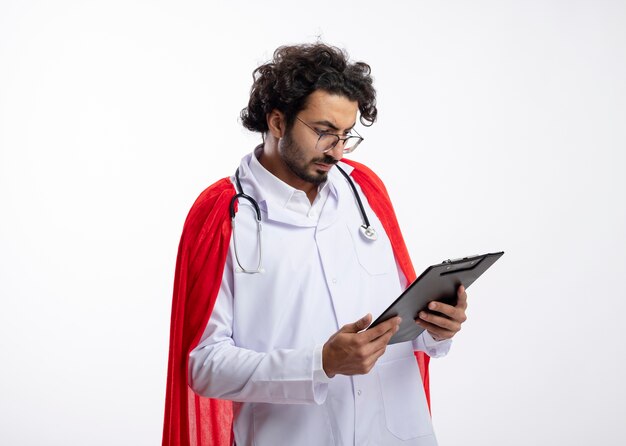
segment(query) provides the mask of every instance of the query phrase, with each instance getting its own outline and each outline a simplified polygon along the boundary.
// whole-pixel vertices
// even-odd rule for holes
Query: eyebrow
[[[321,120],[323,121],[318,121],[314,122],[314,124],[328,127],[335,131],[339,131],[340,130],[336,125],[331,122],[326,120]],[[347,131],[351,131],[357,123],[355,121],[351,126],[345,129]]]

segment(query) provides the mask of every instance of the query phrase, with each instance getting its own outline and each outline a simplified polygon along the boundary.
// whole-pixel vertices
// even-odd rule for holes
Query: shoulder
[[[357,172],[361,174],[369,177],[378,181],[383,182],[374,171],[367,166],[363,164],[353,160],[344,158],[340,162],[344,163],[353,168],[353,172]]]
[[[388,193],[383,182],[377,174],[371,169],[365,165],[356,161],[343,158],[341,161],[354,169],[350,173],[351,177],[358,183],[366,194],[379,192],[388,198]]]
[[[229,219],[229,215],[230,201],[235,194],[235,190],[230,178],[226,177],[219,180],[208,187],[197,197],[190,210],[185,221],[183,233],[192,234],[198,234],[205,225],[218,225]]]
[[[218,202],[227,199],[229,200],[235,194],[235,190],[230,178],[226,177],[221,179],[209,186],[203,191],[200,194],[195,201],[191,208],[190,213],[195,212],[203,212],[210,211],[212,206]]]

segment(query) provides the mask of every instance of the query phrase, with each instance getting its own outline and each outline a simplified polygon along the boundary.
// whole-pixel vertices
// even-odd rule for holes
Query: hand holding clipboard
[[[448,260],[436,265],[428,267],[388,308],[369,326],[368,330],[387,320],[399,315],[402,319],[399,329],[392,337],[389,344],[413,340],[428,327],[428,319],[421,325],[415,322],[422,311],[426,311],[436,318],[445,316],[428,309],[428,304],[433,301],[455,306],[457,302],[457,293],[461,285],[467,288],[504,254],[499,252],[453,260]],[[436,323],[437,319],[430,317],[432,321]]]

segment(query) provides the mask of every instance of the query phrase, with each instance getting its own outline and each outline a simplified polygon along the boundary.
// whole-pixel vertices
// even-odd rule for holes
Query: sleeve
[[[437,358],[446,356],[449,351],[453,341],[450,339],[439,341],[434,340],[428,331],[423,331],[413,342],[413,348],[418,351],[422,351],[432,358]]]
[[[220,288],[215,305],[199,344],[189,355],[189,382],[193,391],[203,396],[240,402],[284,403],[295,404],[322,404],[326,398],[329,380],[322,369],[322,345],[309,349],[280,349],[268,352],[259,352],[239,347],[233,341],[233,280],[232,257],[229,251]]]

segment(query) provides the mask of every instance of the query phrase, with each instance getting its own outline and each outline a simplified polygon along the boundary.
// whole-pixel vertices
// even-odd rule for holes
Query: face
[[[319,137],[312,129],[296,119],[291,128],[280,140],[278,146],[278,151],[282,160],[294,176],[301,180],[311,184],[318,185],[327,180],[328,171],[343,157],[343,150],[341,142],[331,150],[325,153],[315,148]],[[319,132],[327,132],[346,136],[355,124],[359,104],[344,97],[318,90],[310,95],[304,109],[296,116]]]

